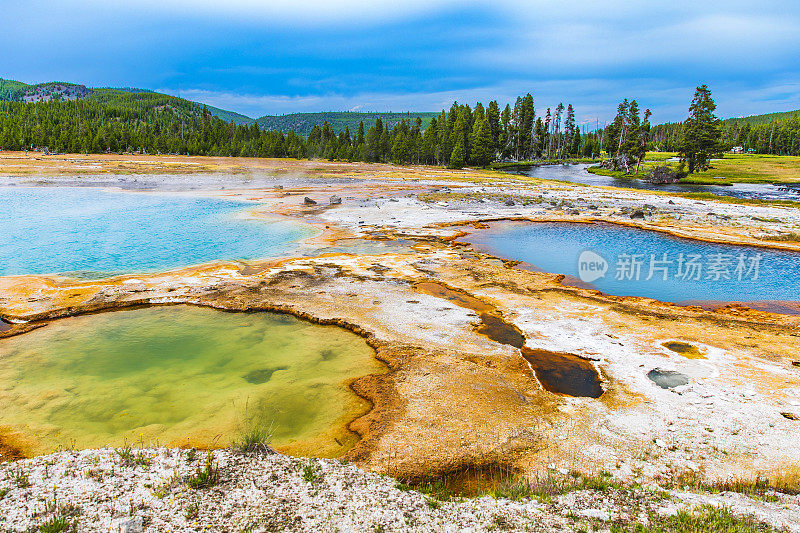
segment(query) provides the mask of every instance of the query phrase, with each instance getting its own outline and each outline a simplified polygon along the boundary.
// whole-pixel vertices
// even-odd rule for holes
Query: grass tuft
[[[199,489],[211,487],[219,482],[219,473],[217,468],[214,464],[214,457],[212,452],[208,451],[205,463],[203,467],[198,466],[196,473],[188,478],[187,483],[190,488],[195,489]]]
[[[19,488],[27,488],[31,486],[31,484],[27,473],[21,468],[17,468],[10,470],[9,476],[15,485]]]
[[[303,472],[302,476],[304,480],[312,485],[317,484],[320,480],[319,476],[316,472],[312,464],[308,464],[303,467]]]
[[[273,435],[273,427],[262,425],[252,425],[240,433],[238,437],[232,443],[233,447],[244,453],[270,453],[272,450],[270,445]]]
[[[73,532],[77,531],[77,521],[63,515],[61,516],[54,516],[45,521],[39,526],[38,531],[41,533],[52,533]]]

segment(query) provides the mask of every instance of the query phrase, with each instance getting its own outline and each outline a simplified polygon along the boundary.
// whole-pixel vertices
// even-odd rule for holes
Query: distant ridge
[[[384,125],[391,129],[402,120],[413,123],[418,116],[422,121],[422,129],[426,128],[430,123],[431,118],[440,114],[435,112],[318,112],[316,113],[297,113],[281,115],[271,115],[260,117],[256,121],[262,129],[279,130],[285,133],[292,131],[301,135],[307,135],[315,125],[321,127],[326,121],[333,131],[338,134],[348,128],[352,136],[356,134],[360,122],[364,122],[365,130],[369,129],[379,117]]]
[[[792,110],[794,111],[777,112],[773,113],[732,118],[726,119],[725,122],[734,123],[748,123],[754,126],[760,125],[769,124],[775,121],[779,123],[788,121],[796,117],[800,117],[800,110]]]
[[[167,105],[188,114],[199,115],[202,111],[204,104],[144,89],[126,87],[120,88],[89,88],[84,85],[61,82],[51,82],[32,85],[12,80],[0,79],[0,101],[11,101],[31,103],[42,102],[86,100],[112,105],[121,103],[127,96],[134,95],[140,105],[156,107]],[[254,119],[241,114],[211,106],[206,106],[211,114],[227,122],[249,125],[255,123]]]
[[[22,82],[0,78],[0,101],[37,102],[91,100],[111,104],[118,103],[113,95],[142,95],[141,104],[147,104],[148,95],[153,106],[162,106],[166,98],[172,107],[194,114],[201,112],[204,105],[210,113],[224,121],[236,124],[249,125],[256,123],[263,129],[281,131],[285,133],[292,131],[301,135],[307,135],[315,125],[321,127],[327,121],[333,132],[338,134],[348,128],[353,136],[357,133],[359,123],[363,121],[366,129],[372,126],[378,117],[391,129],[402,120],[412,122],[421,117],[423,129],[428,126],[431,118],[439,114],[435,112],[330,112],[296,113],[280,115],[268,115],[255,119],[239,113],[141,88],[125,87],[116,88],[112,87],[90,88],[84,85],[62,82],[52,82],[37,84],[27,84]]]

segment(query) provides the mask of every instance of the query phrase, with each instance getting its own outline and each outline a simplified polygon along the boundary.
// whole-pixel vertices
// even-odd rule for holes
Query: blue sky
[[[308,111],[352,110],[375,111],[437,111],[455,101],[470,103],[496,98],[503,104],[526,92],[533,93],[538,114],[559,102],[572,103],[583,123],[611,120],[619,99],[634,98],[654,111],[654,122],[683,119],[695,86],[707,82],[716,97],[720,117],[735,116],[800,108],[800,3],[796,0],[659,1],[637,0],[572,1],[506,0],[483,2],[440,0],[391,2],[296,0],[124,0],[0,0],[0,42],[5,52],[0,60],[0,77],[34,83],[57,80],[96,86],[132,86],[162,91],[253,116]]]

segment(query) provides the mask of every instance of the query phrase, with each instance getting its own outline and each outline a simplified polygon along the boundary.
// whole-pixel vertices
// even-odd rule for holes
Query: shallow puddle
[[[661,344],[666,348],[687,358],[692,359],[704,359],[706,358],[698,347],[684,342],[676,341],[669,341]]]
[[[89,448],[128,443],[209,446],[227,446],[241,432],[253,427],[272,427],[274,445],[292,453],[335,457],[348,449],[358,438],[346,429],[346,423],[369,410],[369,404],[349,390],[348,383],[356,377],[385,370],[363,338],[339,327],[316,325],[290,316],[271,313],[230,313],[204,308],[180,306],[120,311],[59,320],[46,327],[0,342],[0,426],[25,436],[32,454],[47,453],[59,447]]]
[[[687,385],[689,381],[688,377],[676,371],[666,370],[657,368],[647,372],[647,377],[657,385],[663,389],[669,389],[680,386]]]
[[[521,349],[525,342],[525,337],[517,327],[507,322],[495,314],[485,313],[480,315],[482,324],[477,327],[477,332],[482,334],[497,342],[515,347]]]
[[[532,366],[538,379],[544,388],[550,392],[572,396],[599,398],[604,392],[601,386],[602,381],[596,369],[590,361],[573,354],[523,347],[521,351],[522,355]]]

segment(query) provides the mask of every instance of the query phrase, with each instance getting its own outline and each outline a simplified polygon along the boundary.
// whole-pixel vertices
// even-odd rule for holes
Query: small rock
[[[676,204],[675,203],[673,200],[669,200],[668,203],[672,205]]]
[[[143,522],[142,517],[138,516],[134,517],[125,517],[112,520],[111,531],[115,533],[141,533],[143,530]]]
[[[308,197],[305,197],[304,200],[304,204],[307,205],[316,205],[317,203],[316,201]]]
[[[645,214],[643,210],[635,210],[630,216],[631,219],[643,219],[645,218]]]
[[[342,199],[340,196],[334,195],[330,197],[329,201],[330,205],[338,205],[342,203]]]
[[[587,518],[592,518],[601,520],[606,521],[610,519],[610,514],[607,510],[601,509],[584,509],[579,511],[576,513]]]
[[[781,415],[785,418],[791,420],[796,421],[800,420],[800,417],[793,413],[787,412],[782,412]]]
[[[792,366],[796,367],[800,367],[800,361],[792,361]]]
[[[515,204],[513,200],[507,200],[505,203],[506,206],[514,206]]]

